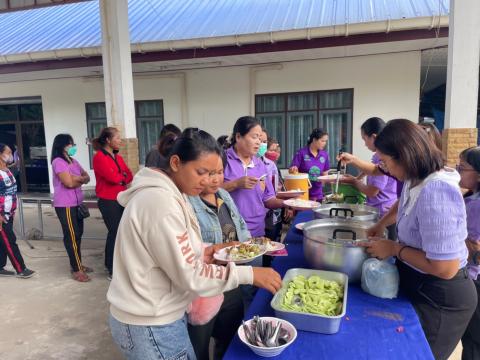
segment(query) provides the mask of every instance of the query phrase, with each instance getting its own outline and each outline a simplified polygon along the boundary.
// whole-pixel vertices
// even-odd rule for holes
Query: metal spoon
[[[282,327],[281,326],[279,333],[277,341],[278,345],[279,346],[283,345],[289,342],[290,338],[290,334],[287,330]]]
[[[281,323],[279,322],[276,323],[275,329],[272,335],[266,340],[265,345],[268,347],[274,347],[278,346],[277,338],[278,338],[280,327],[281,329]]]

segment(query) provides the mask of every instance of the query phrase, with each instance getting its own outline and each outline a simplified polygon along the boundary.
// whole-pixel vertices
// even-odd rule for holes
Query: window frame
[[[279,161],[279,168],[283,169],[288,167],[295,153],[291,154],[286,153],[283,157],[283,152],[288,151],[289,135],[288,126],[289,128],[289,115],[296,113],[316,112],[315,127],[321,127],[321,112],[350,111],[351,128],[346,130],[349,135],[350,149],[344,149],[347,151],[353,151],[353,120],[354,98],[354,88],[341,88],[339,89],[316,90],[295,92],[277,93],[271,93],[255,94],[255,116],[260,119],[264,115],[270,115],[281,114],[284,119],[284,139],[285,143],[281,143],[283,161],[281,164]],[[349,92],[350,97],[349,101],[350,107],[321,107],[321,95],[327,93],[331,93],[333,92]],[[311,109],[291,110],[288,109],[288,96],[310,94],[316,93],[316,107]],[[279,96],[283,97],[283,110],[262,112],[258,112],[259,98],[268,96]],[[331,161],[331,169],[335,163]],[[283,140],[281,139],[276,139],[280,142]],[[333,154],[328,155],[333,156]]]

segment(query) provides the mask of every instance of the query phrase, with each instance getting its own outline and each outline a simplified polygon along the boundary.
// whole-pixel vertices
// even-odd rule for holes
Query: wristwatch
[[[472,256],[472,260],[475,265],[480,265],[480,251],[475,251],[477,252],[474,252]]]

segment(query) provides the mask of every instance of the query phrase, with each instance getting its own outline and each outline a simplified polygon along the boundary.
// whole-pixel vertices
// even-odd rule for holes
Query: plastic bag
[[[387,259],[381,261],[375,258],[370,258],[363,263],[362,268],[361,286],[364,291],[374,296],[382,298],[392,299],[397,297],[399,285],[399,274],[396,266],[392,262]]]

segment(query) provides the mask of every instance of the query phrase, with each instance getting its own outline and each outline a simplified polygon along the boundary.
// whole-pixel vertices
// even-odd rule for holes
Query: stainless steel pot
[[[321,270],[328,270],[340,272],[347,274],[349,278],[349,282],[355,282],[361,279],[362,264],[369,257],[363,247],[357,246],[358,242],[367,241],[366,230],[375,223],[371,222],[361,222],[343,219],[335,218],[333,219],[326,219],[314,220],[306,223],[303,230],[304,236],[303,247],[306,260],[313,268]]]
[[[332,218],[337,218],[350,219],[356,221],[371,221],[376,222],[379,216],[379,212],[376,208],[369,206],[365,205],[361,205],[342,203],[331,203],[329,204],[323,204],[315,209],[313,210],[315,218],[319,219]]]

